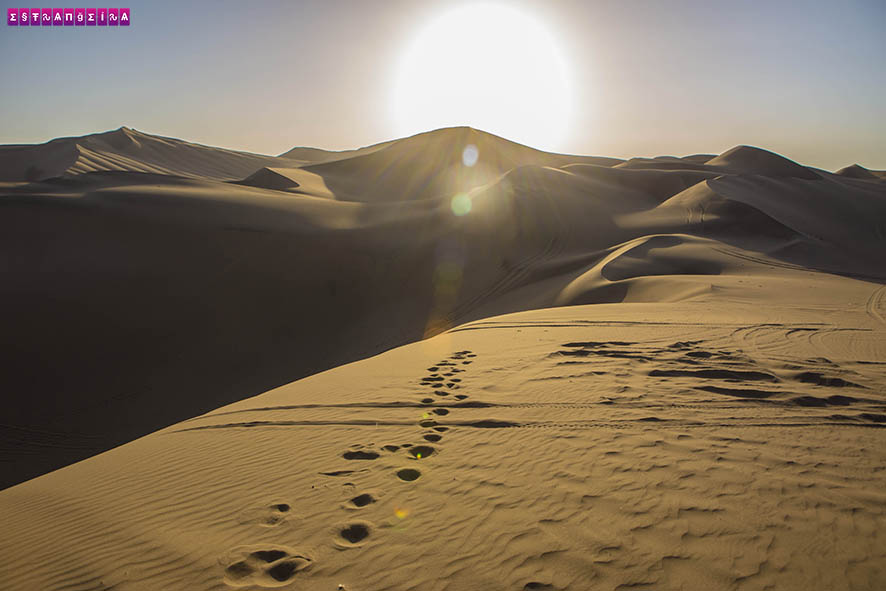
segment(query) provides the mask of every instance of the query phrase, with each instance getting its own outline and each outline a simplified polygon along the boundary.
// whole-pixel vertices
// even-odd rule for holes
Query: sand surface
[[[447,129],[339,154],[300,147],[278,158],[220,150],[125,129],[31,147],[0,147],[0,305],[9,312],[2,339],[4,416],[1,427],[0,572],[9,589],[351,589],[880,589],[886,581],[886,285],[886,183],[881,172],[851,166],[830,174],[755,147],[739,146],[720,155],[618,159],[546,154],[469,128]],[[23,181],[30,161],[57,174]],[[86,167],[84,150],[102,151],[104,166]],[[477,164],[465,166],[462,151],[477,147]]]

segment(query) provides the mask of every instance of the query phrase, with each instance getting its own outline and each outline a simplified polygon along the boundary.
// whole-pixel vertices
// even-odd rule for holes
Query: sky
[[[125,28],[32,28],[4,26],[0,33],[0,143],[33,143],[127,126],[149,133],[267,154],[279,154],[297,145],[348,150],[439,126],[448,107],[458,102],[466,124],[552,151],[620,157],[720,153],[740,143],[764,147],[806,164],[832,170],[854,163],[886,170],[886,34],[886,3],[882,0],[800,1],[776,0],[527,0],[439,1],[433,0],[131,1],[132,26]],[[2,1],[3,9],[44,5]],[[84,4],[57,0],[52,7],[76,7]]]

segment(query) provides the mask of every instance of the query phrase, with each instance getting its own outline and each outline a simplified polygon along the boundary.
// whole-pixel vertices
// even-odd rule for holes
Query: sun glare
[[[397,68],[391,103],[393,121],[399,137],[443,127],[467,125],[542,149],[557,150],[565,138],[571,110],[571,94],[566,64],[557,46],[556,39],[542,25],[527,14],[510,7],[494,4],[463,6],[446,12],[426,25],[407,46]]]

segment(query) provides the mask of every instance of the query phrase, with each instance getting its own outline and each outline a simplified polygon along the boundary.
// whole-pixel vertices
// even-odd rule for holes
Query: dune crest
[[[853,164],[837,171],[836,174],[847,177],[868,180],[876,180],[882,178],[872,171],[857,164]]]
[[[790,177],[809,180],[816,180],[820,178],[818,174],[807,168],[782,156],[757,147],[742,145],[737,146],[706,162],[706,166],[717,168],[735,174],[746,173],[774,177]]]

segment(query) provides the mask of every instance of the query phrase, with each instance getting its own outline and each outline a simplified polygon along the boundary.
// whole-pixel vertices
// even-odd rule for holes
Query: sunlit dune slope
[[[484,319],[356,363],[340,367],[193,418],[106,453],[0,492],[0,555],[5,559],[5,585],[15,589],[339,589],[582,590],[591,589],[878,589],[886,582],[885,442],[886,325],[882,323],[883,291],[861,281],[802,272],[790,278],[755,268],[743,275],[752,288],[679,303],[623,303],[538,310]],[[611,280],[663,264],[670,273],[695,251],[671,258],[667,254],[694,241],[659,238],[638,242],[602,265]],[[741,264],[723,255],[682,271],[692,273]]]

